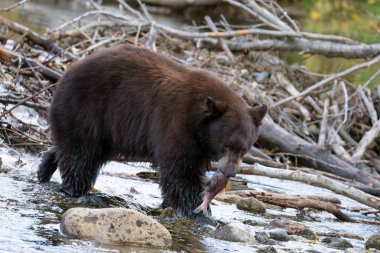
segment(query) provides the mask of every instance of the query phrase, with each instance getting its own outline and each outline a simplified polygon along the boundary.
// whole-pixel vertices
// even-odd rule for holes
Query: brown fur
[[[186,68],[166,57],[138,47],[123,45],[96,53],[75,64],[67,71],[58,84],[51,107],[50,117],[51,133],[56,146],[46,153],[38,171],[39,182],[48,182],[58,165],[63,180],[61,188],[65,192],[73,196],[83,195],[93,186],[101,166],[116,155],[122,154],[131,161],[155,161],[160,169],[160,186],[162,190],[164,206],[171,206],[190,216],[193,209],[201,203],[200,193],[202,192],[204,170],[211,160],[218,160],[225,154],[227,149],[240,159],[242,155],[253,143],[256,138],[259,124],[266,112],[265,106],[252,109],[226,85],[212,74],[201,70]],[[235,168],[225,168],[225,173],[234,174],[238,161],[229,161],[230,164],[235,163]]]

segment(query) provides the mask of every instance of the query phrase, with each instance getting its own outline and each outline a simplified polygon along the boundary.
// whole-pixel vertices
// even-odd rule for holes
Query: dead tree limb
[[[333,155],[328,151],[316,145],[311,144],[299,137],[291,134],[275,123],[265,119],[261,127],[258,143],[259,142],[262,146],[267,147],[274,148],[283,152],[293,154],[298,157],[300,161],[308,167],[312,167],[318,170],[326,171],[349,179],[354,180],[373,187],[380,188],[380,182],[372,177],[372,175],[361,171],[350,164],[340,159]]]
[[[376,44],[364,45],[366,44],[353,45],[343,44],[334,42],[324,41],[313,41],[311,40],[295,38],[291,40],[259,40],[247,42],[228,42],[230,49],[234,51],[257,50],[264,50],[291,51],[295,51],[302,52],[308,54],[318,54],[330,57],[359,58],[365,58],[374,57],[380,53],[380,44]]]
[[[326,211],[332,214],[340,220],[345,221],[351,221],[353,220],[339,210],[337,206],[334,204],[316,199],[313,199],[301,196],[297,196],[285,195],[276,193],[268,192],[263,192],[252,190],[244,191],[235,191],[227,192],[227,194],[234,194],[243,197],[253,197],[263,202],[280,206],[286,208],[293,208],[297,209],[310,208],[318,210]]]
[[[336,180],[331,179],[326,177],[322,175],[315,175],[307,173],[300,171],[295,171],[280,169],[273,168],[264,166],[259,164],[255,164],[254,166],[242,166],[241,171],[246,174],[250,173],[254,175],[258,175],[290,180],[301,182],[325,188],[330,190],[334,192],[345,196],[361,203],[370,207],[380,210],[380,198],[371,195],[357,189],[349,185],[344,184]]]

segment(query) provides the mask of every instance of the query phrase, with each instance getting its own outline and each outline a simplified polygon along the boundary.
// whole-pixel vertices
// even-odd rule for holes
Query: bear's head
[[[259,127],[267,111],[267,106],[265,105],[250,107],[245,102],[240,99],[233,104],[229,104],[225,102],[208,97],[206,101],[206,109],[204,112],[207,119],[207,138],[206,138],[208,149],[211,155],[211,159],[219,161],[219,169],[227,176],[235,176],[239,170],[242,157],[247,152],[257,139]]]

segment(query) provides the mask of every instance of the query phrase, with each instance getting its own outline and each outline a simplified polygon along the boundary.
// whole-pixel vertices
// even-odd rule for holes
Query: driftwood
[[[319,210],[326,211],[332,214],[340,220],[345,221],[354,221],[346,215],[340,211],[336,205],[328,202],[319,200],[314,198],[310,198],[303,196],[299,196],[285,195],[276,193],[266,192],[262,192],[254,190],[245,190],[243,191],[230,191],[225,194],[232,194],[237,195],[243,197],[253,197],[265,203],[276,205],[286,208],[293,208],[301,210],[305,208],[310,208]]]
[[[307,166],[312,167],[318,170],[326,171],[349,179],[355,180],[364,184],[380,188],[380,182],[374,178],[368,173],[361,171],[350,164],[340,159],[333,155],[327,150],[315,145],[309,143],[297,136],[290,134],[284,129],[275,123],[268,120],[264,120],[261,129],[258,142],[262,145],[266,147],[274,148],[282,152],[295,155]]]
[[[344,184],[336,180],[331,179],[326,177],[322,175],[315,175],[307,173],[300,171],[295,171],[280,169],[273,168],[264,166],[259,164],[255,164],[254,166],[241,166],[241,173],[248,174],[266,176],[270,177],[290,180],[302,182],[313,185],[325,188],[355,200],[370,207],[380,210],[380,198],[373,196],[354,188],[354,187]]]

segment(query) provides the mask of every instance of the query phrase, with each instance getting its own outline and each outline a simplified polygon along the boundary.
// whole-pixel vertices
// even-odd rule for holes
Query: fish
[[[219,168],[205,185],[206,186],[205,190],[200,194],[203,195],[203,201],[201,205],[196,208],[193,212],[195,213],[199,213],[202,211],[205,216],[207,216],[207,211],[210,204],[213,198],[220,192],[224,189],[227,184],[229,180],[229,176],[228,178]]]

